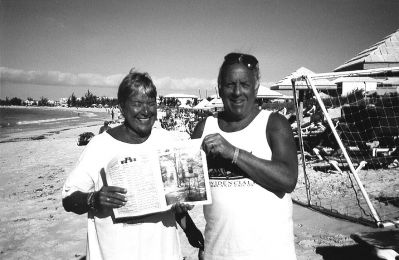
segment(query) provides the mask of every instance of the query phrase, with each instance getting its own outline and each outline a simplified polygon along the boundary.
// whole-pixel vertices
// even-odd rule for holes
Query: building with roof
[[[305,75],[311,77],[317,76],[318,74],[304,67],[301,67],[292,73],[288,75],[279,81],[271,85],[270,89],[278,92],[284,95],[289,96],[293,96],[292,88],[292,84],[291,79],[299,77]],[[324,90],[333,90],[337,89],[337,85],[329,80],[324,78],[314,79],[314,83],[317,88]],[[299,90],[307,90],[308,88],[303,80],[296,83],[296,88]]]
[[[291,79],[305,75],[311,77],[317,89],[323,90],[329,94],[336,92],[342,95],[346,95],[356,89],[364,89],[366,92],[371,91],[375,91],[379,94],[384,94],[388,92],[399,92],[399,29],[396,32],[386,37],[381,41],[373,45],[338,67],[333,72],[321,73],[314,73],[306,68],[302,67],[271,86],[270,88],[284,94],[292,93],[292,86]],[[305,90],[307,87],[304,82],[300,81],[296,83],[297,90]]]
[[[334,72],[348,72],[358,70],[366,72],[369,70],[381,70],[380,73],[372,71],[374,73],[363,73],[363,76],[371,77],[378,80],[376,90],[378,94],[383,94],[389,92],[399,92],[399,28],[397,31],[389,35],[379,42],[371,46],[343,64],[335,69]]]
[[[336,72],[344,71],[363,70],[380,68],[393,67],[399,67],[399,29],[392,34],[387,36],[381,41],[369,47],[368,49],[364,50],[354,57],[338,67],[333,71]]]
[[[340,77],[332,81],[334,83],[337,85],[337,91],[340,95],[345,96],[358,89],[362,89],[366,93],[376,92],[377,86],[377,82],[381,82],[381,80],[376,79],[369,77]]]

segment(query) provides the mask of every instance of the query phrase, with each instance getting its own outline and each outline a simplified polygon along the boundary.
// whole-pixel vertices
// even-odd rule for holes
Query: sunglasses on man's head
[[[224,57],[224,60],[226,64],[231,64],[240,63],[246,66],[248,69],[252,70],[258,65],[258,61],[254,56],[245,54],[235,53],[230,53]]]

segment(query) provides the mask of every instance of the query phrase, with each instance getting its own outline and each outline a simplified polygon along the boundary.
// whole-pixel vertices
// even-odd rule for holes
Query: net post
[[[368,195],[360,179],[346,150],[336,130],[332,121],[316,88],[313,83],[313,80],[305,75],[303,77],[307,83],[308,86],[310,86],[326,118],[330,128],[344,156],[355,179],[370,210],[376,222],[377,226],[381,226],[381,221],[379,216],[377,212],[372,204]]]
[[[301,125],[301,121],[300,114],[301,114],[298,110],[298,102],[296,94],[296,87],[295,85],[296,79],[292,78],[291,80],[293,93],[294,103],[297,121],[298,137],[301,155],[302,165],[305,183],[306,193],[308,206],[312,205],[311,204],[311,201],[310,186],[306,171],[306,166],[305,162],[304,149],[302,133]]]

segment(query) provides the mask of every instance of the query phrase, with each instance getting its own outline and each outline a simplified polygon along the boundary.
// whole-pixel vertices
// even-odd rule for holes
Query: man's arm
[[[175,207],[176,213],[175,215],[176,221],[185,233],[188,240],[191,245],[196,248],[199,248],[199,259],[202,259],[202,256],[204,248],[204,239],[202,234],[200,230],[198,229],[188,213],[188,212],[180,207]],[[196,139],[201,138],[204,128],[205,124],[205,120],[198,122],[191,135],[191,139]]]
[[[290,193],[295,188],[297,179],[297,152],[291,128],[286,118],[278,113],[271,113],[265,134],[272,152],[272,156],[271,160],[267,160],[260,158],[245,150],[239,149],[231,144],[219,134],[211,134],[204,137],[203,146],[205,152],[209,155],[215,158],[220,157],[235,163],[242,170],[254,181],[264,188],[272,192],[281,198],[286,193]]]
[[[187,211],[185,212],[176,212],[175,217],[177,222],[184,232],[191,246],[192,246],[201,250],[205,249],[204,248],[204,239],[202,234],[200,230],[195,225]]]
[[[258,158],[246,151],[240,150],[237,160],[237,165],[253,179],[256,183],[269,190],[276,193],[276,195],[284,195],[284,193],[289,193],[293,191],[296,185],[298,172],[297,151],[291,128],[286,118],[278,113],[272,113],[269,118],[267,128],[265,133],[272,152],[272,156],[271,160],[266,160]]]

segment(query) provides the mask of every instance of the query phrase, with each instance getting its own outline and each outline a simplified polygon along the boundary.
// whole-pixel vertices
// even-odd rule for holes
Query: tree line
[[[101,105],[102,107],[107,106],[111,107],[119,105],[118,104],[118,102],[116,98],[101,97],[98,97],[88,90],[85,94],[85,95],[78,99],[74,93],[68,98],[67,103],[68,107],[90,107],[94,105],[97,106]]]
[[[88,89],[84,96],[79,98],[73,93],[67,98],[66,105],[69,107],[83,107],[100,106],[105,107],[103,106],[113,107],[118,105],[117,98],[99,97],[94,94]],[[29,97],[25,100],[23,100],[17,97],[10,98],[6,97],[5,100],[0,99],[0,105],[7,106],[13,105],[14,106],[23,106],[27,105],[44,106],[49,106],[64,105],[57,103],[52,102],[47,98],[42,96],[39,100],[35,101],[33,98]],[[180,102],[176,97],[168,98],[163,97],[161,94],[158,98],[161,106],[176,107],[182,104]],[[198,104],[198,100],[196,97],[193,101],[187,100],[186,105],[194,106]],[[206,99],[211,100],[211,98],[209,97]]]
[[[27,102],[25,101],[31,102],[35,102],[34,98],[28,97],[26,101],[21,99],[17,97],[10,98],[6,97],[3,101],[3,99],[0,99],[0,105],[7,106],[12,106],[10,105],[17,106],[23,106],[27,104]],[[35,104],[38,106],[50,106],[49,99],[46,98],[42,96],[39,100],[37,100]]]
[[[101,105],[102,106],[110,106],[108,107],[116,106],[118,103],[116,98],[99,97],[94,94],[89,90],[83,96],[79,98],[73,93],[67,98],[66,105],[69,107],[90,107],[94,105],[97,106]],[[50,101],[48,98],[42,96],[39,100],[35,101],[33,98],[29,97],[25,100],[17,97],[10,98],[6,97],[4,100],[0,98],[0,105],[7,106],[13,105],[14,106],[23,106],[28,105],[45,106],[49,106],[64,105],[57,102]]]

